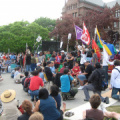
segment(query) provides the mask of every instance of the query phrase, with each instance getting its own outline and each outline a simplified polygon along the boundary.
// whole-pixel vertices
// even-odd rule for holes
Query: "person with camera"
[[[70,98],[75,98],[73,97],[77,94],[78,90],[74,88],[72,90],[71,87],[71,82],[75,81],[73,80],[75,79],[71,76],[68,68],[65,68],[64,71],[64,76],[63,74],[60,78],[61,84],[61,89],[63,100],[66,100]]]

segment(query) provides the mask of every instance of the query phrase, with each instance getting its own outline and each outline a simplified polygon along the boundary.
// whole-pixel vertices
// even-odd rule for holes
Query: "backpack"
[[[24,88],[28,88],[30,84],[31,78],[29,77],[30,78],[26,78],[24,82]]]
[[[105,81],[105,77],[104,70],[97,69],[96,71],[98,75],[97,83],[98,83],[96,88],[101,91],[105,91],[103,90],[107,89],[108,85]]]

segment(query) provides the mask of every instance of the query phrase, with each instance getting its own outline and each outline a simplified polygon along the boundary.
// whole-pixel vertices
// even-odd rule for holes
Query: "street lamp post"
[[[69,50],[69,41],[71,38],[72,34],[70,33],[69,32],[68,37],[67,48],[67,53]]]

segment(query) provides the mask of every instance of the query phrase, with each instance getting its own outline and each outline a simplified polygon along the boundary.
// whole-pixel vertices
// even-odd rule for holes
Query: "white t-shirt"
[[[84,64],[84,62],[86,59],[86,54],[81,54],[81,59],[80,64]]]
[[[14,78],[19,74],[21,73],[18,71],[17,70],[14,74]]]

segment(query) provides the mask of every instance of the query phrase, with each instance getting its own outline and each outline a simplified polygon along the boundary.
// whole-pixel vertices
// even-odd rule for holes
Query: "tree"
[[[46,18],[43,17],[39,17],[41,18],[36,19],[34,22],[43,27],[48,29],[50,32],[54,29],[56,21],[57,20],[55,20],[48,18],[44,17]]]
[[[50,36],[59,41],[61,41],[62,39],[63,43],[63,47],[65,50],[67,45],[68,39],[68,34],[71,33],[72,33],[72,39],[71,39],[69,44],[71,47],[75,46],[75,43],[76,39],[75,34],[74,23],[79,26],[81,26],[80,22],[81,24],[81,22],[79,18],[74,18],[70,15],[67,15],[57,20],[56,23],[55,29],[50,33]]]
[[[33,51],[33,47],[36,41],[36,39],[38,36],[38,35],[42,36],[43,40],[50,40],[49,36],[49,32],[48,29],[44,28],[43,27],[38,25],[38,24],[34,22],[30,24],[30,23],[26,21],[24,22],[25,21],[21,21],[19,22],[15,22],[15,23],[4,26],[1,26],[0,29],[0,51],[4,52],[8,52],[8,48],[9,48],[11,52],[25,52],[26,44],[27,42],[28,44],[28,45],[31,49],[31,51]],[[39,42],[38,44],[40,44]]]

